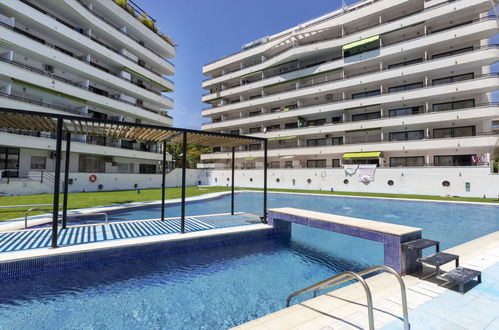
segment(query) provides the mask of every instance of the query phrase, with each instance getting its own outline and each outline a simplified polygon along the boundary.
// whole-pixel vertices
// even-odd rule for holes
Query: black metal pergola
[[[67,225],[67,206],[68,192],[69,156],[71,149],[71,135],[81,135],[129,139],[133,139],[163,143],[162,166],[162,180],[161,221],[165,219],[166,160],[166,147],[168,143],[181,143],[183,151],[182,156],[181,215],[181,233],[185,233],[186,166],[187,160],[187,147],[188,143],[212,147],[227,147],[232,149],[231,184],[231,214],[234,214],[234,208],[235,154],[237,146],[258,142],[264,142],[264,176],[263,222],[267,221],[267,139],[240,135],[235,135],[180,128],[97,119],[61,114],[48,113],[6,108],[0,108],[0,129],[8,129],[26,131],[43,131],[55,134],[56,140],[52,224],[52,248],[57,248],[58,226],[58,218],[61,172],[61,164],[62,142],[65,136],[66,146],[65,150],[66,154],[64,168],[64,183],[62,221],[62,228],[65,229]]]

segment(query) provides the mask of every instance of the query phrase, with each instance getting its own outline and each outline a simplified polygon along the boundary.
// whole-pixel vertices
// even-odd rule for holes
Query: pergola
[[[170,142],[181,143],[183,148],[182,161],[181,218],[181,233],[185,233],[186,168],[187,158],[187,147],[188,143],[212,147],[227,147],[232,148],[231,214],[234,214],[234,183],[235,161],[235,147],[251,143],[264,142],[264,182],[263,221],[266,222],[267,212],[267,139],[255,137],[236,135],[180,128],[97,119],[61,114],[29,111],[5,108],[0,108],[0,129],[11,129],[29,131],[42,131],[55,133],[56,141],[52,225],[52,247],[57,248],[59,198],[60,190],[62,141],[64,135],[66,142],[66,152],[64,172],[65,177],[64,182],[62,222],[62,228],[65,229],[67,224],[67,206],[68,190],[69,156],[71,148],[71,135],[80,135],[143,140],[163,143],[161,221],[165,219],[166,160],[166,145]]]

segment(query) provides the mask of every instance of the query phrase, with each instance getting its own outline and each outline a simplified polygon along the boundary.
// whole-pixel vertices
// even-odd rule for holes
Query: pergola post
[[[53,216],[52,223],[51,248],[57,248],[58,228],[58,218],[59,200],[60,180],[61,160],[62,138],[63,119],[58,117],[57,121],[56,138],[56,146],[55,169],[54,181],[53,204]]]
[[[70,132],[67,132],[66,137],[66,145],[65,158],[64,181],[64,189],[63,204],[62,225],[62,229],[66,229],[67,223],[67,218],[68,196],[68,188],[69,174],[70,156],[71,140],[71,136]]]
[[[232,161],[231,168],[232,166],[231,175],[231,215],[234,215],[234,187],[235,169],[235,147],[232,147]]]
[[[268,159],[268,146],[267,139],[265,139],[264,142],[264,190],[263,211],[263,219],[266,224],[267,222],[267,179]]]
[[[164,221],[165,215],[165,199],[166,179],[166,152],[167,140],[163,141],[163,150],[162,169],[162,194],[161,213],[161,221]]]
[[[185,210],[186,188],[186,183],[187,149],[187,132],[185,131],[183,132],[182,147],[183,151],[182,156],[182,176],[181,199],[181,233],[185,233]]]

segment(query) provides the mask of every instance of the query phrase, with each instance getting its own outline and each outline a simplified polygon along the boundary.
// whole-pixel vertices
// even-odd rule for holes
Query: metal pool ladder
[[[404,330],[409,330],[410,327],[408,315],[407,298],[405,285],[400,275],[396,271],[389,267],[380,265],[362,271],[357,273],[347,271],[312,285],[289,295],[286,301],[286,307],[289,307],[291,300],[297,296],[313,290],[313,296],[316,297],[318,292],[349,281],[352,280],[356,280],[361,283],[366,293],[368,312],[369,330],[374,330],[374,320],[372,296],[371,291],[363,276],[364,276],[377,271],[385,271],[395,276],[399,283],[401,291],[402,307],[403,312]]]

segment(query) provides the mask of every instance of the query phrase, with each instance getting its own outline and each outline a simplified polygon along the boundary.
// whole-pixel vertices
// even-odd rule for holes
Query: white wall
[[[100,173],[96,173],[97,179],[94,183],[89,181],[89,176],[93,173],[70,173],[68,178],[73,179],[73,184],[69,186],[69,192],[96,191],[101,183],[103,191],[116,190],[127,190],[134,189],[134,184],[137,184],[139,189],[156,188],[160,188],[161,184],[161,174],[155,174],[151,175],[143,174]],[[40,183],[39,181],[11,179],[7,185],[7,179],[0,179],[0,196],[23,195],[30,195],[48,193],[52,193],[53,189],[53,183]],[[188,169],[186,175],[186,182],[187,186],[207,185],[206,175],[205,171],[194,169]],[[166,175],[166,187],[177,187],[181,185],[181,169],[176,169]]]
[[[391,193],[408,194],[437,195],[441,196],[448,195],[468,197],[499,197],[499,175],[490,173],[490,168],[466,167],[435,167],[433,168],[382,168],[376,170],[374,181],[367,184],[360,182],[358,174],[348,177],[343,169],[269,169],[268,176],[268,187],[272,188],[317,190],[359,192]],[[236,170],[235,179],[235,185],[239,187],[250,187],[263,188],[263,169],[254,170]],[[211,170],[206,172],[209,185],[227,186],[230,182],[230,170]],[[450,187],[443,187],[442,182],[446,180],[450,182]],[[470,191],[466,192],[465,183],[470,182]],[[393,187],[387,184],[388,180],[393,180]],[[348,178],[348,185],[342,182]],[[306,183],[309,178],[312,183]]]

